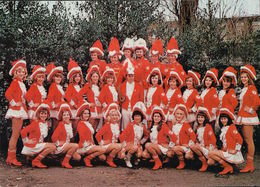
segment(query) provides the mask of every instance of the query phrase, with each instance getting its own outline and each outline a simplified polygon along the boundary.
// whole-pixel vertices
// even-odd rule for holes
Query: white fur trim
[[[102,56],[104,55],[103,51],[100,49],[96,47],[92,47],[88,50],[90,50],[90,52],[92,52],[96,50],[100,52]]]
[[[243,71],[243,69],[248,71],[249,72],[252,77],[253,75],[254,80],[257,80],[256,76],[254,74],[250,69],[245,66],[243,66],[239,69],[242,69]]]
[[[59,117],[60,113],[65,109],[68,109],[71,115],[72,118],[72,112],[69,105],[66,103],[64,103],[60,105],[56,118],[59,120],[60,120]]]
[[[15,118],[17,118],[28,119],[28,115],[23,106],[22,108],[21,106],[20,110],[14,110],[10,108],[8,110],[5,116],[6,119],[10,119],[14,117]]]
[[[233,77],[235,81],[235,85],[237,85],[237,80],[236,76],[233,72],[227,71],[225,72],[224,72],[219,81],[221,82],[224,77],[224,76]]]
[[[164,121],[166,120],[166,116],[162,108],[156,105],[152,108],[151,117],[152,117],[154,113],[158,112],[161,113],[162,116]]]
[[[16,67],[17,69],[17,66],[21,64],[25,64],[26,66],[26,61],[22,60],[20,60],[17,62],[16,63],[11,69],[10,68],[9,75],[12,76],[12,72]]]
[[[48,104],[42,103],[37,107],[36,111],[35,109],[35,114],[38,113],[39,110],[43,108],[48,110],[49,111],[50,110],[50,106]]]
[[[208,70],[206,73],[206,75],[204,77],[202,82],[204,82],[205,78],[210,75],[212,75],[214,80],[215,80],[216,84],[219,85],[219,82],[216,76],[212,71]]]
[[[181,51],[177,49],[170,49],[172,50],[167,50],[167,53],[171,53],[178,52],[176,53],[181,54]]]
[[[193,76],[194,74],[194,76],[197,80],[198,81],[198,85],[200,85],[200,80],[198,76],[197,77],[196,73],[192,72],[194,71],[188,70],[188,73],[191,73]]]
[[[236,118],[234,114],[235,113],[233,113],[227,108],[221,108],[220,111],[220,115],[222,111],[223,112],[226,112],[232,116],[234,118],[231,120],[235,120]]]
[[[183,111],[187,114],[185,114],[187,117],[188,113],[187,108],[184,104],[177,104],[174,109],[173,111],[173,115],[175,113],[178,108],[184,108],[185,111]]]
[[[30,79],[34,79],[32,78],[39,72],[44,72],[45,73],[46,72],[46,68],[42,67],[40,68],[39,68],[34,72],[31,74]]]
[[[171,77],[173,75],[177,76],[179,80],[181,85],[180,86],[184,85],[183,84],[183,81],[180,77],[178,73],[175,71],[171,71],[170,74]],[[168,85],[168,80],[167,83]]]
[[[81,73],[81,67],[77,66],[79,67],[75,67],[70,70],[67,75],[67,79],[69,79],[71,74],[74,72],[72,71],[76,72],[80,71]]]
[[[52,77],[56,70],[57,71],[63,71],[63,67],[62,66],[58,66],[58,67],[53,68],[49,74],[48,73],[47,80],[50,81],[50,77]]]
[[[161,80],[161,84],[163,84],[162,75],[160,69],[156,67],[155,69],[154,67],[148,76],[146,80],[149,84],[149,82],[150,78],[153,73],[156,72],[157,73],[158,71],[159,75],[159,79]]]
[[[103,82],[104,76],[105,76],[107,72],[112,72],[115,78],[115,83],[117,80],[116,75],[114,70],[111,68],[107,68],[102,75],[101,79]]]
[[[203,107],[200,106],[197,111],[197,116],[199,112],[205,112],[209,119],[210,122],[211,120],[211,116],[207,108]]]
[[[236,119],[236,124],[241,125],[258,125],[260,124],[259,119],[256,115],[256,117],[244,117],[238,116],[237,121]]]

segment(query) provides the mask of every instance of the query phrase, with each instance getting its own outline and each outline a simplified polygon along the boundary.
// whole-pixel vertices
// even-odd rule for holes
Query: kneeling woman
[[[244,162],[244,160],[241,152],[241,148],[243,140],[232,121],[236,118],[235,117],[231,107],[229,108],[221,108],[220,111],[220,115],[219,122],[221,129],[220,140],[222,141],[223,145],[221,150],[217,150],[209,152],[209,158],[208,163],[209,165],[213,165],[216,161],[220,163],[224,168],[219,174],[224,175],[229,173],[233,173],[233,167],[229,164],[239,164],[243,162]]]
[[[56,145],[55,155],[56,154],[66,154],[61,164],[61,166],[66,168],[71,169],[72,167],[69,162],[71,158],[71,157],[75,160],[80,160],[81,156],[77,153],[78,145],[79,144],[74,143],[70,143],[71,138],[73,138],[73,133],[71,120],[72,114],[70,107],[67,103],[62,103],[59,108],[58,115],[57,117],[60,121],[52,136],[52,140]]]
[[[152,121],[150,137],[151,142],[147,143],[146,143],[144,152],[143,153],[143,157],[146,158],[150,158],[150,154],[151,154],[153,159],[154,159],[155,163],[153,170],[158,170],[156,169],[162,168],[162,163],[159,157],[159,155],[166,155],[170,148],[171,149],[173,148],[172,147],[176,142],[177,137],[176,136],[168,127],[164,121],[165,121],[165,115],[162,109],[158,106],[154,106],[152,110],[151,117],[152,115]],[[167,138],[168,136],[170,139],[170,145]]]
[[[23,149],[22,150],[22,154],[30,156],[37,156],[32,162],[32,167],[45,168],[47,168],[47,166],[41,163],[41,160],[47,156],[47,155],[55,152],[56,146],[52,143],[45,143],[44,140],[48,135],[49,124],[48,120],[50,116],[50,108],[48,104],[44,103],[41,103],[37,108],[35,112],[35,120],[21,131],[21,135],[24,145]]]
[[[79,149],[76,151],[81,155],[85,155],[84,162],[87,167],[93,167],[92,163],[91,165],[91,160],[96,157],[105,153],[107,151],[103,147],[95,145],[93,138],[93,134],[95,133],[93,126],[89,121],[90,117],[91,117],[90,108],[90,104],[86,102],[83,102],[78,109],[76,113],[76,116],[80,118],[80,121],[78,122],[77,129],[79,136]]]
[[[143,121],[146,117],[146,108],[143,102],[139,101],[134,105],[132,115],[133,122],[130,122],[125,129],[121,134],[119,138],[121,143],[123,144],[123,148],[121,152],[121,158],[124,158],[126,163],[127,167],[132,167],[131,160],[132,154],[136,154],[137,159],[135,163],[138,164],[142,155],[143,150],[142,148],[142,144],[148,139],[149,133],[143,122]],[[127,152],[127,155],[125,155],[125,152]]]
[[[105,118],[107,122],[105,124],[97,133],[96,136],[96,140],[98,141],[99,145],[103,146],[106,150],[105,154],[108,154],[107,161],[106,159],[107,164],[111,167],[117,167],[113,160],[116,156],[121,150],[122,146],[119,142],[118,144],[118,140],[120,133],[120,121],[121,115],[119,111],[119,106],[115,103],[111,103],[108,107],[104,115]]]

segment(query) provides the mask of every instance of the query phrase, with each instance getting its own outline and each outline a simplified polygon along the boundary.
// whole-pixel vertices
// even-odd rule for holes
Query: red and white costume
[[[91,124],[87,121],[79,121],[77,128],[77,130],[79,134],[79,149],[77,151],[78,153],[83,154],[85,153],[92,148],[95,144],[93,138],[93,134],[94,136],[95,131]]]
[[[256,87],[253,85],[249,85],[248,87],[244,87],[241,92],[239,97],[240,105],[239,110],[236,121],[236,124],[242,125],[259,125],[259,119],[257,114],[256,111],[260,105],[260,99],[258,95]],[[246,66],[242,66],[240,71],[242,72],[246,72],[251,76],[253,80],[256,80],[256,76],[255,69],[250,65],[244,65]],[[244,110],[246,109],[244,108],[249,107],[249,111]]]
[[[44,141],[44,140],[48,135],[49,122],[43,122],[36,120],[29,125],[22,129],[21,134],[22,139],[26,142],[25,138],[26,139],[34,140],[36,142],[32,144],[25,143],[21,153],[25,155],[34,155],[41,152],[44,148],[46,144]],[[29,137],[26,136],[29,134]]]

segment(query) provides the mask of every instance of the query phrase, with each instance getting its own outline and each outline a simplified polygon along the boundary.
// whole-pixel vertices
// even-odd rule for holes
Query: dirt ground
[[[241,174],[236,171],[231,175],[223,177],[216,177],[215,174],[219,171],[220,167],[210,167],[208,172],[203,173],[196,171],[200,166],[199,162],[192,163],[188,161],[186,169],[180,171],[175,169],[177,162],[169,162],[164,168],[157,171],[152,171],[151,168],[154,164],[150,163],[145,163],[140,169],[129,169],[124,166],[124,163],[119,161],[120,166],[117,168],[109,168],[105,163],[99,162],[94,168],[87,168],[83,166],[83,163],[72,163],[75,167],[72,169],[64,169],[59,166],[59,163],[47,163],[52,165],[47,169],[38,169],[32,168],[27,164],[20,168],[6,165],[2,156],[0,159],[0,187],[9,186],[53,186],[57,187],[64,186],[260,186],[260,157],[259,153],[256,157],[255,162],[256,169],[253,173]]]

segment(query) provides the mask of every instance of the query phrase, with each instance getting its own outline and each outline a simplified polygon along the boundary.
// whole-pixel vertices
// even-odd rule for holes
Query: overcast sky
[[[215,3],[220,3],[221,5],[221,11],[226,10],[225,6],[226,7],[231,7],[227,13],[226,14],[227,17],[236,16],[245,16],[260,15],[260,0],[211,0]],[[74,12],[75,14],[75,9],[73,8],[75,5],[75,1],[65,1],[63,2],[67,5],[66,6],[71,8],[72,13]],[[208,0],[199,0],[199,8],[207,8],[207,4]],[[57,1],[43,1],[41,2],[46,3],[48,2],[49,4],[50,9],[52,8],[53,4],[57,3],[55,2]],[[167,16],[168,15],[167,19],[171,20],[175,18],[171,15],[172,14],[166,12]],[[220,12],[215,16],[220,17]]]

